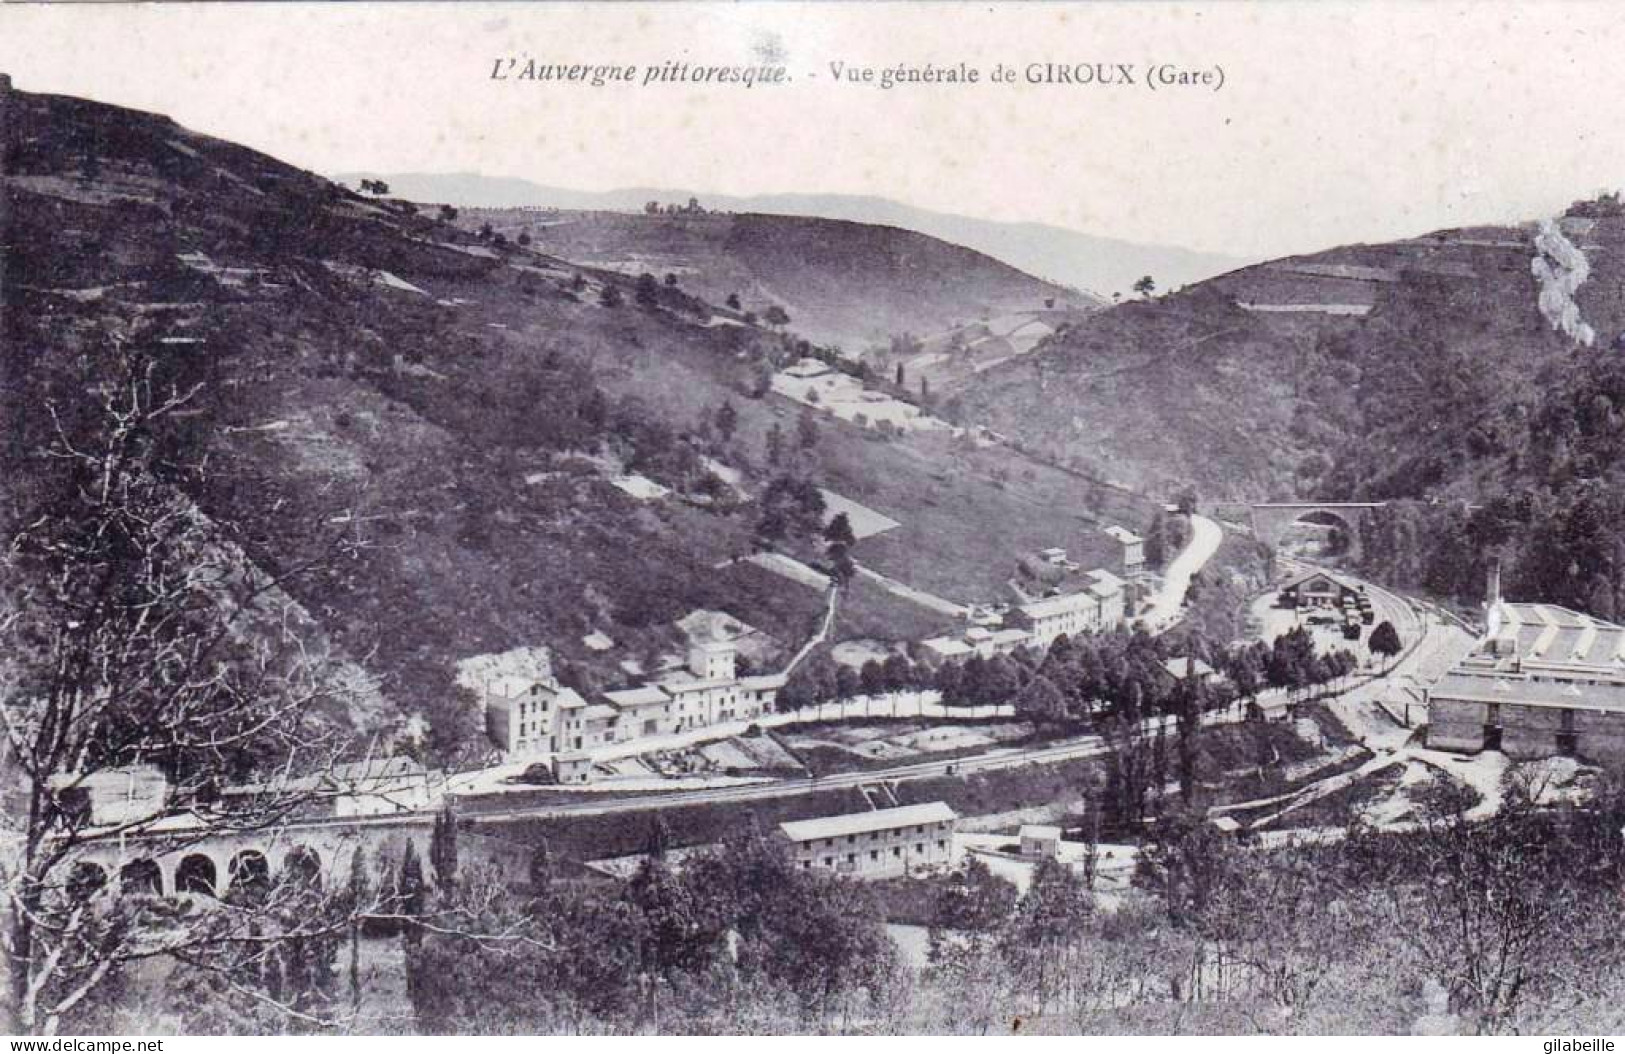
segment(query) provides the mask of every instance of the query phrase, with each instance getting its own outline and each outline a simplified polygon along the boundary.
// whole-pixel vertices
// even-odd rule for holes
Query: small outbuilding
[[[594,762],[591,753],[586,751],[574,751],[557,755],[553,759],[555,780],[561,784],[582,784],[590,781]]]
[[[1060,827],[1048,825],[1023,825],[1019,830],[1020,854],[1025,859],[1058,859],[1062,840],[1062,831]]]

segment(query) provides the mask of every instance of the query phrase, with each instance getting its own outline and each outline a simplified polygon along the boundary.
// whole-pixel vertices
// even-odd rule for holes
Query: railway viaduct
[[[94,882],[116,880],[129,890],[165,896],[188,893],[224,897],[236,883],[265,880],[292,872],[315,878],[325,885],[347,881],[354,852],[362,848],[370,860],[401,859],[410,843],[425,862],[436,811],[420,811],[292,821],[272,829],[223,831],[162,821],[141,832],[90,838],[74,851],[75,876]],[[470,861],[495,864],[506,874],[523,877],[530,855],[526,846],[458,826],[458,852]]]
[[[1219,502],[1214,505],[1215,515],[1225,519],[1239,520],[1250,524],[1254,537],[1273,549],[1278,549],[1288,529],[1308,516],[1318,513],[1335,518],[1346,528],[1350,542],[1350,555],[1357,559],[1361,549],[1361,533],[1373,511],[1385,507],[1385,502]]]

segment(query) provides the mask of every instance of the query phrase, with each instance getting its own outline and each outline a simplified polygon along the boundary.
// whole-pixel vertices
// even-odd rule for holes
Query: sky
[[[1258,258],[1418,234],[1443,227],[1534,219],[1625,180],[1625,123],[1614,112],[1625,91],[1625,20],[1607,4],[1231,3],[1225,4],[564,4],[0,4],[0,66],[21,90],[71,94],[168,114],[193,130],[235,140],[316,172],[475,172],[588,191],[647,185],[736,195],[784,192],[866,194],[986,219],[1048,223],[1093,234]],[[783,85],[591,85],[491,79],[493,64],[503,59],[644,66],[669,60],[722,66],[782,60],[791,81]],[[965,62],[983,72],[979,85],[907,85],[890,90],[832,80],[834,62],[852,67]],[[1133,86],[1030,85],[1022,80],[1030,63],[1131,65]],[[1148,88],[1146,70],[1160,64],[1224,73],[1222,88]],[[986,80],[998,64],[1017,71],[1014,84]]]

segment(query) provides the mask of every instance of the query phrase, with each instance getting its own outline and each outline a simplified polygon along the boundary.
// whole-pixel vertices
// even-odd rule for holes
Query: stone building
[[[1105,569],[1095,569],[1073,576],[1049,595],[1026,600],[1014,606],[1009,621],[1017,628],[1027,630],[1032,646],[1044,648],[1062,634],[1071,635],[1108,630],[1121,624],[1126,614],[1125,581]]]
[[[778,824],[778,836],[789,843],[792,859],[802,869],[819,868],[859,878],[883,878],[900,876],[915,868],[944,865],[951,861],[953,832],[958,816],[948,805],[940,801]]]
[[[1144,545],[1142,537],[1127,529],[1117,525],[1105,527],[1104,532],[1117,543],[1119,550],[1119,564],[1121,571],[1125,576],[1132,577],[1142,572],[1145,567]]]
[[[1427,743],[1432,748],[1464,752],[1498,750],[1518,760],[1564,754],[1595,762],[1625,763],[1625,628],[1553,604],[1507,603],[1495,598],[1490,606],[1488,631],[1472,652],[1425,690],[1428,718]]]

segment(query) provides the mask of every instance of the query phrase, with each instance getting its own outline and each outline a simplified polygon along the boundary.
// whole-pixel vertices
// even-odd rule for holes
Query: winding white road
[[[1188,518],[1193,532],[1188,543],[1167,567],[1162,587],[1154,597],[1147,612],[1141,616],[1140,623],[1153,633],[1164,631],[1178,620],[1192,579],[1206,564],[1216,552],[1222,542],[1223,532],[1216,522],[1204,516],[1193,514]]]

